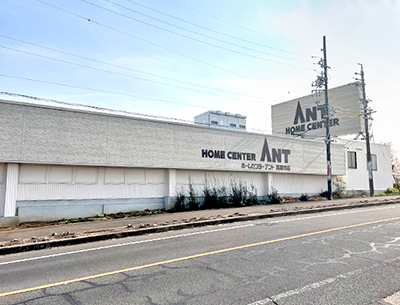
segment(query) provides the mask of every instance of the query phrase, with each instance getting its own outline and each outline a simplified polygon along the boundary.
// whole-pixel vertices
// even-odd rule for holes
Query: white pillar
[[[0,162],[0,217],[2,217],[4,216],[4,212],[5,194],[5,168],[6,168],[5,164],[1,164]]]
[[[174,202],[176,189],[176,170],[174,169],[167,169],[166,172],[165,187],[166,185],[165,194],[165,210],[174,206]]]
[[[272,193],[273,179],[273,174],[271,173],[265,173],[265,179],[264,177],[265,181],[266,189],[265,188],[266,192],[265,197],[266,199],[266,196]]]
[[[5,185],[4,208],[4,217],[14,217],[16,213],[16,204],[18,184],[19,170],[19,164],[11,163],[7,163],[5,169],[6,173],[5,174]]]

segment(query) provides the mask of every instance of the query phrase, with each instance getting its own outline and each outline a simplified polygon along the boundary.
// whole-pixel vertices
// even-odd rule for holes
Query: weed
[[[233,207],[240,207],[245,206],[245,203],[248,191],[247,192],[247,187],[240,180],[238,184],[236,181],[231,181],[231,186],[229,196],[229,201]]]
[[[188,177],[189,183],[189,194],[188,199],[187,210],[191,210],[190,211],[199,209],[200,202],[199,201],[197,193],[195,189],[193,179],[192,181],[191,176]]]
[[[302,193],[299,199],[304,202],[305,201],[309,201],[309,197],[306,193]]]
[[[334,191],[333,192],[333,197],[336,199],[343,198],[347,197],[345,196],[346,182],[345,184],[344,179],[342,176],[338,176],[333,184]]]
[[[202,207],[204,209],[208,209],[217,208],[218,206],[218,191],[216,187],[210,188],[207,184],[207,182],[204,183],[203,191],[203,195],[204,199]]]
[[[248,190],[248,195],[246,199],[246,205],[249,206],[259,205],[260,203],[260,202],[257,195],[257,190],[253,184],[251,185],[250,186],[250,190]]]
[[[279,191],[272,186],[271,187],[271,192],[268,196],[267,194],[267,204],[280,204],[282,203],[282,199],[278,192]]]
[[[187,208],[186,201],[186,197],[184,191],[183,193],[183,189],[179,190],[181,191],[176,191],[176,196],[175,205],[173,210],[179,212],[185,211]]]

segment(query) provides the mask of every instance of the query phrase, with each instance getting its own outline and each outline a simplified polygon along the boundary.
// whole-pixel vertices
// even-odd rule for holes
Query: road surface
[[[400,205],[387,206],[287,217],[178,231],[33,252],[10,255],[0,257],[0,304],[157,304],[318,304],[383,304],[382,299],[400,290]]]

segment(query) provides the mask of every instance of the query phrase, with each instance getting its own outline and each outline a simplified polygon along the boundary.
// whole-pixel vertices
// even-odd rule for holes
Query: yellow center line
[[[153,263],[145,265],[128,268],[84,277],[48,284],[24,289],[2,293],[0,293],[0,297],[8,296],[42,289],[59,286],[82,281],[89,280],[112,275],[148,268],[191,259],[198,258],[221,253],[268,244],[283,241],[289,240],[315,235],[336,231],[346,229],[358,227],[371,224],[396,220],[400,219],[400,217],[396,217],[394,218],[374,221],[341,227],[330,229],[314,232],[292,236],[283,238],[271,240],[250,244],[229,248],[193,255],[169,260],[158,262]]]

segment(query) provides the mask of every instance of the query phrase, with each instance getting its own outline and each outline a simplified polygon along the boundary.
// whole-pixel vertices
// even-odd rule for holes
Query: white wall
[[[325,143],[231,130],[178,123],[155,121],[140,118],[58,108],[4,101],[0,101],[0,112],[5,115],[0,116],[0,162],[72,165],[186,169],[244,172],[283,172],[272,165],[286,165],[290,170],[284,171],[285,174],[301,173],[310,174],[322,174],[326,172]],[[281,152],[291,150],[286,160],[261,161],[266,140],[271,154],[275,151],[281,156]],[[343,153],[332,145],[332,157],[336,165],[333,170],[338,174],[345,174]],[[210,158],[204,156],[203,151],[223,151],[227,154],[226,158]],[[229,152],[254,155],[254,161],[228,157]]]
[[[314,175],[292,175],[274,174],[271,183],[273,187],[277,190],[279,194],[284,195],[299,196],[304,193],[310,195],[314,195],[319,194],[327,190],[327,176],[321,175],[320,176]],[[334,181],[334,175],[331,180]]]
[[[161,169],[125,168],[101,167],[71,166],[47,165],[21,164],[20,168],[19,183],[17,196],[17,200],[49,200],[72,199],[91,199],[124,198],[164,197],[165,189],[165,170]]]
[[[4,163],[0,163],[0,217],[4,216],[4,212],[5,194],[5,165]]]
[[[284,174],[256,173],[229,172],[219,171],[213,171],[177,170],[176,175],[176,190],[188,193],[189,175],[197,192],[201,196],[206,180],[210,186],[225,186],[228,190],[232,182],[241,183],[245,184],[249,189],[252,185],[256,188],[258,196],[264,196],[272,192],[272,188],[276,189],[280,195],[293,196],[299,196],[304,193],[311,195],[319,194],[327,190],[327,177],[323,175],[302,175],[298,174],[288,175]],[[337,177],[333,175],[333,181]]]
[[[176,175],[176,187],[177,191],[181,191],[188,192],[189,179],[189,175],[197,192],[201,196],[206,182],[209,187],[218,187],[225,186],[228,190],[232,182],[233,183],[241,183],[247,186],[250,191],[252,185],[257,191],[257,196],[265,196],[268,192],[267,174],[265,173],[252,173],[236,172],[214,171],[183,170],[177,170]]]
[[[174,192],[182,187],[187,191],[189,175],[193,180],[197,191],[201,195],[204,183],[230,186],[231,181],[246,183],[249,188],[253,184],[259,196],[269,194],[271,184],[281,194],[294,195],[318,193],[326,189],[326,155],[324,142],[311,141],[191,125],[164,122],[114,115],[72,110],[14,102],[0,101],[0,189],[0,216],[14,216],[15,207],[28,218],[31,213],[41,213],[47,210],[49,218],[64,205],[69,207],[65,215],[79,215],[74,204],[79,204],[82,211],[87,208],[88,201],[93,200],[93,213],[136,209],[139,201],[142,208],[150,208],[149,200],[153,199],[154,207],[159,208],[174,196]],[[385,189],[391,185],[390,150],[386,146],[373,145],[372,150],[378,157],[378,171],[374,173],[375,189]],[[358,154],[359,171],[347,170],[347,182],[350,189],[368,189],[365,155]],[[358,144],[345,149],[343,144],[332,144],[333,176],[346,174],[346,149],[356,149]],[[236,152],[255,156],[255,160],[240,160],[232,158],[210,158],[203,155],[202,150]],[[271,154],[290,150],[287,162],[283,159],[261,161],[262,153],[266,146]],[[33,210],[41,204],[43,210]],[[6,186],[10,190],[5,196]],[[60,212],[57,217],[63,217]]]
[[[361,190],[369,192],[369,180],[367,168],[366,147],[365,142],[359,141],[355,142],[345,143],[346,159],[346,174],[344,177],[348,191],[357,190]],[[375,154],[377,157],[377,171],[373,171],[374,191],[383,191],[392,186],[392,181],[391,156],[390,147],[385,145],[379,144],[371,143],[371,154]],[[356,152],[357,160],[357,169],[348,168],[347,150],[348,151]]]

